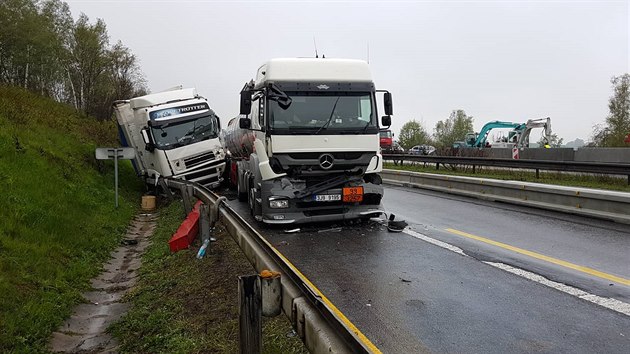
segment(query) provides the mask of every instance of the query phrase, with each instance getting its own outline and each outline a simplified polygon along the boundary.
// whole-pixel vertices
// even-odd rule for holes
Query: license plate
[[[344,187],[343,190],[343,202],[359,202],[363,201],[363,187]]]
[[[319,202],[340,201],[342,198],[342,196],[338,194],[320,194],[314,196],[314,200],[318,202]]]

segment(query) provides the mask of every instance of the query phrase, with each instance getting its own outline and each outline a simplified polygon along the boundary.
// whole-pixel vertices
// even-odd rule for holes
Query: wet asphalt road
[[[388,353],[432,352],[443,353],[515,353],[524,352],[575,353],[628,353],[630,346],[630,317],[490,266],[482,261],[507,263],[598,295],[630,302],[630,287],[583,271],[568,268],[513,251],[514,247],[552,257],[623,279],[630,279],[630,227],[601,221],[417,190],[387,187],[384,204],[388,212],[408,221],[412,230],[459,247],[469,256],[463,256],[403,233],[391,233],[378,223],[370,222],[354,225],[319,225],[301,229],[300,233],[288,234],[281,228],[271,229],[250,221],[294,264],[382,351]],[[455,230],[511,246],[505,249],[448,231]],[[248,214],[245,203],[230,201],[231,205],[244,216]],[[318,232],[334,226],[341,226],[341,231]]]

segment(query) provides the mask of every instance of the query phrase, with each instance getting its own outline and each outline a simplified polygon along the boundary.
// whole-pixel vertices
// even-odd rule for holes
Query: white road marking
[[[449,244],[419,233],[415,231],[408,228],[404,228],[403,232],[413,237],[435,245],[448,250],[459,254],[463,256],[467,256],[463,250],[458,247]]]
[[[546,286],[560,291],[570,295],[628,316],[630,316],[630,304],[615,299],[598,296],[568,285],[552,281],[538,274],[531,272],[502,263],[490,262],[483,261],[483,263]],[[417,232],[406,227],[402,232],[408,235],[450,251],[468,257],[464,251],[460,248]]]

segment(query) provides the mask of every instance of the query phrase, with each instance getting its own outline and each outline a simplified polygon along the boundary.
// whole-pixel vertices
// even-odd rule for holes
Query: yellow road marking
[[[479,241],[492,245],[524,255],[568,268],[597,277],[618,283],[630,286],[630,280],[593,269],[588,267],[582,266],[558,259],[534,252],[482,237],[454,229],[447,228],[446,231],[460,236]]]
[[[372,353],[379,354],[383,354],[360,330],[325,296],[323,294],[308,278],[304,275],[279,251],[265,240],[265,241],[273,250],[278,256],[282,258],[284,262],[290,266],[298,275],[333,312],[358,338]]]

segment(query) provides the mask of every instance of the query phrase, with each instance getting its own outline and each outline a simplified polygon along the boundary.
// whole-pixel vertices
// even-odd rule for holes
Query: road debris
[[[408,224],[403,220],[394,221],[395,217],[395,215],[394,214],[390,214],[388,221],[387,226],[388,231],[393,232],[402,232],[404,228],[408,226]]]
[[[318,233],[331,232],[341,232],[342,230],[342,228],[340,227],[334,227],[336,228],[332,228],[326,229],[318,230]]]

